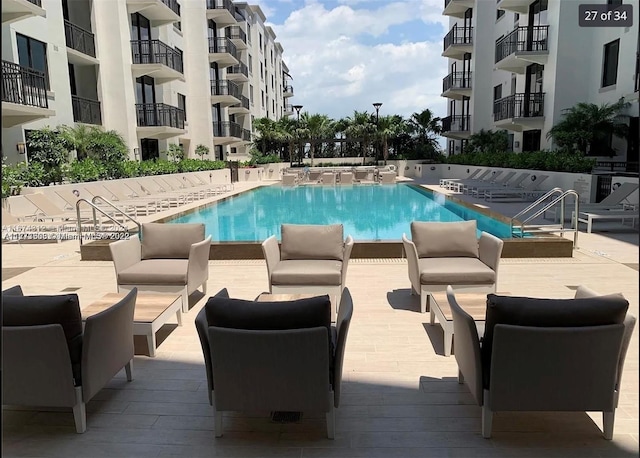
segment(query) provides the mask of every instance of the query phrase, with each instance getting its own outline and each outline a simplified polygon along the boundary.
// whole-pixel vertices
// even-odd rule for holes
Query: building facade
[[[586,2],[550,0],[444,0],[443,14],[450,18],[450,30],[444,38],[443,56],[448,58],[448,75],[444,78],[442,96],[448,99],[448,116],[443,119],[443,135],[447,137],[447,154],[456,154],[462,152],[469,136],[482,130],[508,130],[510,150],[518,152],[554,148],[553,140],[547,137],[548,131],[561,120],[565,110],[580,102],[598,104],[615,103],[623,96],[630,104],[621,117],[630,125],[628,141],[613,137],[609,146],[615,150],[617,160],[638,164],[638,52],[640,44],[637,19],[631,27],[579,27],[579,5]],[[596,0],[585,3],[607,5],[632,4],[636,16],[639,12],[637,0]],[[590,151],[590,155],[599,156],[598,151]]]
[[[288,69],[283,60],[283,50],[259,6],[222,0],[2,0],[2,152],[6,162],[13,163],[26,160],[25,143],[30,130],[82,123],[120,132],[127,144],[131,159],[164,158],[171,145],[182,145],[186,157],[196,157],[195,148],[200,144],[209,148],[208,159],[247,160],[252,138],[252,119],[265,116],[276,119],[286,114],[287,101],[293,94]]]

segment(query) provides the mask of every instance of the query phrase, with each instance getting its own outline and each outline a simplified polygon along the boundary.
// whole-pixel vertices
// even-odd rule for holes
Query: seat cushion
[[[303,260],[307,259],[332,260],[343,261],[344,245],[343,227],[341,224],[327,225],[301,225],[283,224],[281,227],[281,260]]]
[[[502,296],[488,293],[484,335],[482,340],[481,353],[485,387],[489,387],[489,376],[491,360],[492,342],[495,326],[499,324],[507,324],[519,326],[548,327],[577,327],[619,324],[624,322],[629,303],[622,295],[615,295],[591,297],[575,299],[551,299],[509,296]]]
[[[192,244],[205,240],[205,228],[204,224],[173,224],[151,223],[143,223],[142,228],[141,253],[142,259],[188,259],[190,248]]]
[[[342,262],[331,260],[286,260],[278,263],[271,272],[271,283],[274,285],[328,285],[337,286],[341,284],[341,276]]]
[[[163,284],[172,285],[187,285],[187,279],[188,259],[152,259],[141,261],[119,272],[117,280],[120,285],[159,285]]]
[[[80,366],[82,354],[82,320],[79,303],[79,299],[76,294],[24,296],[12,295],[3,293],[2,300],[2,312],[3,326],[28,326],[54,324],[58,324],[62,326],[69,352],[75,385],[81,385],[81,370]]]
[[[444,258],[421,258],[418,262],[420,274],[420,283],[424,285],[476,285],[490,285],[496,282],[496,275],[493,270],[477,258],[467,257],[446,257]]]
[[[3,291],[2,290],[2,295],[20,296],[24,296],[22,289],[20,285],[16,285],[16,286],[11,287]]]
[[[412,241],[415,245],[419,258],[428,257],[478,257],[477,225],[475,220],[470,221],[450,222],[420,222],[416,221],[411,223],[411,227]]]

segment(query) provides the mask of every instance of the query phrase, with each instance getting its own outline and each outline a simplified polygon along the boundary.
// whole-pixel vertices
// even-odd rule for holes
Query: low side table
[[[149,353],[149,357],[155,357],[156,349],[156,331],[166,323],[171,316],[175,314],[177,318],[178,325],[182,327],[182,309],[181,311],[182,300],[180,295],[164,293],[156,293],[138,292],[134,312],[133,335],[139,335],[146,336]],[[105,310],[126,296],[124,293],[109,293],[104,296],[81,311],[83,319]]]

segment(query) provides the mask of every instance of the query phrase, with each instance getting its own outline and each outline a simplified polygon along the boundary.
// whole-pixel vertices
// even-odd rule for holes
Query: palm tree
[[[500,152],[508,150],[508,133],[504,130],[497,131],[480,129],[480,131],[471,135],[469,138],[468,145],[463,152],[487,152],[491,151]]]
[[[375,122],[372,122],[372,115],[365,111],[359,113],[356,109],[352,117],[347,118],[349,124],[346,130],[348,137],[361,139],[360,140],[362,144],[363,164],[365,164],[370,137],[375,134]]]
[[[280,140],[288,145],[288,159],[291,164],[293,161],[293,147],[296,137],[296,122],[292,117],[284,116],[277,121],[277,125],[276,127],[278,131]]]
[[[402,117],[398,115],[389,115],[378,118],[378,124],[377,122],[378,134],[382,142],[384,164],[386,165],[389,155],[389,139],[395,137],[403,132],[405,123]]]
[[[583,153],[595,154],[597,148],[608,149],[605,153],[610,155],[614,153],[610,146],[610,140],[612,136],[626,138],[628,134],[628,126],[619,119],[620,112],[630,104],[622,98],[618,102],[611,104],[604,104],[600,106],[592,103],[581,102],[570,108],[564,110],[566,116],[548,131],[547,138],[552,138],[561,147],[575,149]]]
[[[101,132],[100,128],[83,124],[77,124],[72,127],[66,125],[58,126],[62,136],[76,151],[78,160],[81,160],[89,156],[89,146],[92,139],[96,136],[98,132]]]
[[[427,108],[421,112],[412,114],[409,120],[409,124],[412,126],[414,134],[416,134],[419,148],[423,150],[424,153],[432,154],[438,150],[438,145],[436,136],[440,134],[442,130],[440,118],[434,116],[430,109]]]
[[[255,141],[261,143],[262,147],[262,154],[267,156],[267,143],[275,141],[278,139],[278,131],[276,121],[265,117],[261,118],[258,118],[253,121],[253,126],[260,136]]]
[[[309,115],[308,112],[304,112],[301,117],[301,121],[304,123],[310,144],[310,150],[311,166],[313,166],[314,157],[316,145],[319,142],[332,132],[333,121],[326,115],[317,114]]]

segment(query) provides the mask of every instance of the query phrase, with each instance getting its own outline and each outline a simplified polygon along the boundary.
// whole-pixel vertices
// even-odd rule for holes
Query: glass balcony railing
[[[23,67],[17,64],[2,60],[2,101],[12,103],[43,108],[48,108],[47,91],[47,85],[45,73],[31,68]]]

